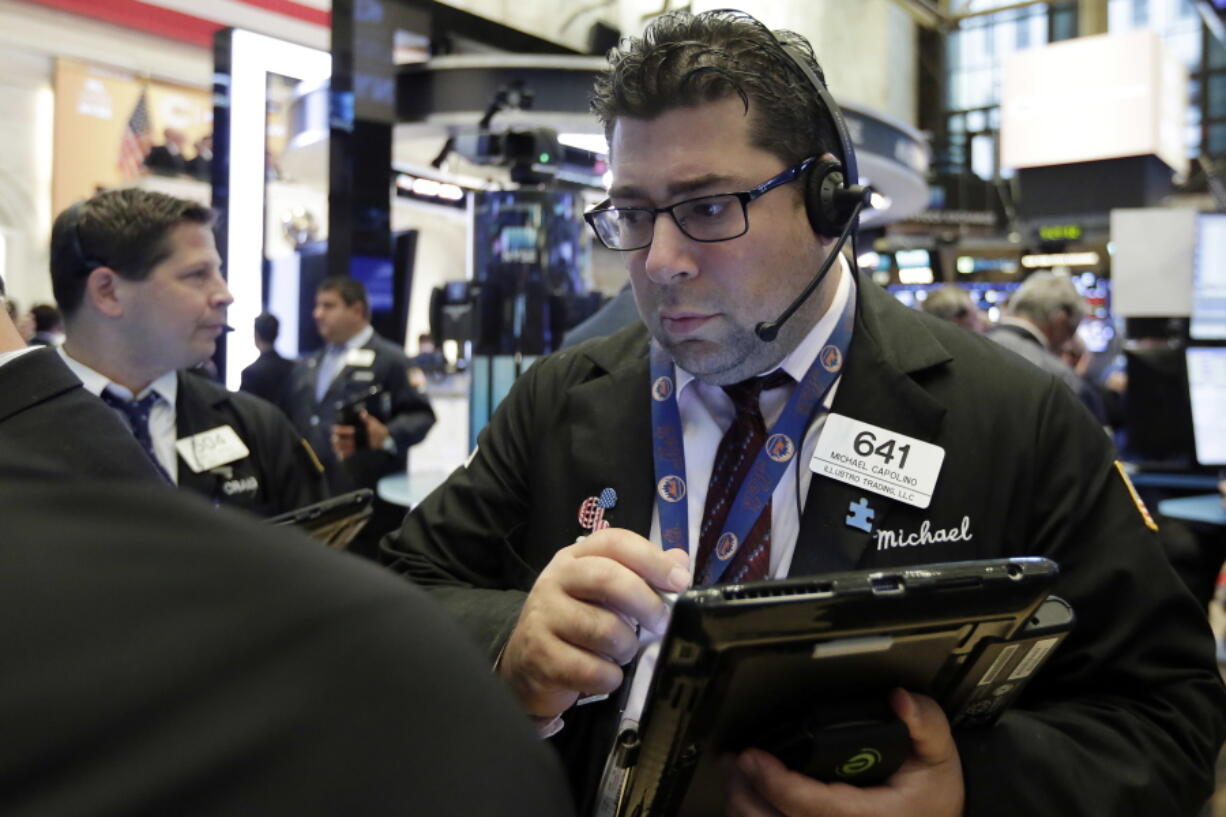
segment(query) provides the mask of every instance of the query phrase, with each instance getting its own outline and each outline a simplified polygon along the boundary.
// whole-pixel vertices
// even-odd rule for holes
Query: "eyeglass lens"
[[[681,202],[671,208],[674,219],[684,234],[697,241],[719,241],[737,237],[746,231],[745,209],[736,195],[716,195]],[[655,215],[650,209],[611,209],[597,214],[596,223],[600,238],[613,249],[633,249],[648,246],[653,239]]]

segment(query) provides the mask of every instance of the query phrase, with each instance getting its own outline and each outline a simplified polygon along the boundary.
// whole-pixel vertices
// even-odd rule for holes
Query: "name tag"
[[[369,367],[373,365],[375,358],[375,351],[371,349],[351,349],[346,353],[345,360],[345,365],[357,367]]]
[[[944,458],[944,449],[933,444],[838,414],[829,414],[826,420],[810,463],[812,472],[921,508],[928,508]]]
[[[180,456],[196,474],[245,458],[250,455],[250,451],[231,426],[224,425],[176,441],[176,448]]]
[[[365,370],[361,371],[353,372],[351,379],[356,382],[368,382],[373,381],[375,373],[370,370]]]

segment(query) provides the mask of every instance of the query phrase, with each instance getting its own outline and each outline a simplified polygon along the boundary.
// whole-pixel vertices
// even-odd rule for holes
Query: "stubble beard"
[[[672,340],[658,332],[657,339],[678,365],[701,381],[717,386],[730,385],[762,373],[777,365],[787,353],[775,343],[767,343],[758,338],[752,327],[734,326],[726,336],[713,341]]]

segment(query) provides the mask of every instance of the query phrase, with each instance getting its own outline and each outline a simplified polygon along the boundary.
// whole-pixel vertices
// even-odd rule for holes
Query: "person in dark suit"
[[[1205,617],[1162,556],[1148,517],[1097,424],[1063,384],[982,338],[899,304],[837,254],[838,238],[856,226],[855,156],[831,107],[813,51],[798,34],[771,31],[741,12],[666,13],[612,54],[592,100],[611,144],[611,200],[587,216],[602,242],[625,253],[642,325],[540,359],[517,381],[481,435],[471,459],[416,508],[385,546],[400,557],[395,565],[457,615],[566,761],[581,808],[612,806],[598,780],[617,733],[637,726],[650,669],[639,657],[639,631],[661,632],[667,620],[666,591],[867,567],[1024,555],[1050,556],[1062,569],[1053,591],[1073,604],[1079,623],[1014,708],[991,730],[953,730],[935,700],[914,691],[889,697],[911,738],[910,758],[881,786],[827,785],[792,772],[770,754],[751,748],[735,755],[722,782],[730,814],[955,816],[1193,814],[1212,790],[1214,759],[1226,733],[1226,701]],[[575,707],[580,697],[611,694],[605,702]]]
[[[255,344],[260,353],[256,361],[242,371],[240,389],[278,405],[283,404],[293,366],[293,362],[281,356],[275,349],[275,343],[279,334],[279,321],[273,314],[262,313],[254,320],[254,332]]]
[[[186,143],[186,134],[176,128],[166,128],[163,133],[164,139],[163,144],[153,146],[147,155],[144,162],[147,168],[160,175],[178,176],[187,174],[189,166],[184,150]]]
[[[313,317],[326,347],[296,362],[285,406],[293,423],[323,459],[330,489],[336,493],[360,487],[373,488],[381,476],[406,470],[408,449],[423,439],[436,419],[427,398],[411,385],[408,360],[402,348],[378,335],[370,324],[368,296],[362,283],[349,277],[330,277],[317,287]],[[349,416],[338,415],[338,405],[349,403],[352,407]]]
[[[423,594],[386,571],[325,547],[292,529],[267,526],[167,488],[153,501],[148,486],[132,483],[16,478],[0,463],[0,589],[11,608],[1,641],[18,660],[0,677],[0,713],[9,739],[0,750],[0,812],[11,817],[58,815],[298,815],[567,816],[572,814],[558,764],[446,614]],[[75,423],[64,431],[88,452],[90,433]]]
[[[288,529],[264,527],[168,487],[114,411],[86,393],[54,350],[28,349],[5,312],[0,310],[0,588],[13,605],[8,647],[22,658],[0,682],[0,713],[14,742],[0,752],[0,812],[9,815],[125,814],[472,815],[571,815],[559,768],[444,613],[414,588]]]
[[[30,346],[58,346],[63,342],[64,336],[62,315],[56,306],[48,304],[36,304],[30,308],[29,314],[34,326],[34,332],[29,341]]]
[[[278,408],[252,395],[229,391],[187,370],[212,356],[218,338],[226,329],[226,309],[233,299],[221,274],[211,226],[212,212],[196,203],[149,191],[126,189],[101,193],[62,212],[53,226],[51,272],[55,297],[65,315],[67,339],[58,352],[89,392],[103,399],[125,422],[166,481],[203,494],[216,504],[236,506],[268,517],[323,499],[324,489],[319,462]]]

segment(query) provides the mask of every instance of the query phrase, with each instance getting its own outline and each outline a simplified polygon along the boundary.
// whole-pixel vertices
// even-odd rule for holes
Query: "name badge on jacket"
[[[250,455],[250,451],[242,440],[230,425],[223,425],[176,441],[176,448],[180,456],[195,473],[201,473],[244,458]]]
[[[371,349],[359,349],[349,349],[345,357],[345,365],[356,367],[368,367],[372,366],[375,360],[375,351]]]
[[[832,413],[827,417],[809,466],[813,472],[920,508],[928,508],[945,455],[944,448],[880,427]]]

